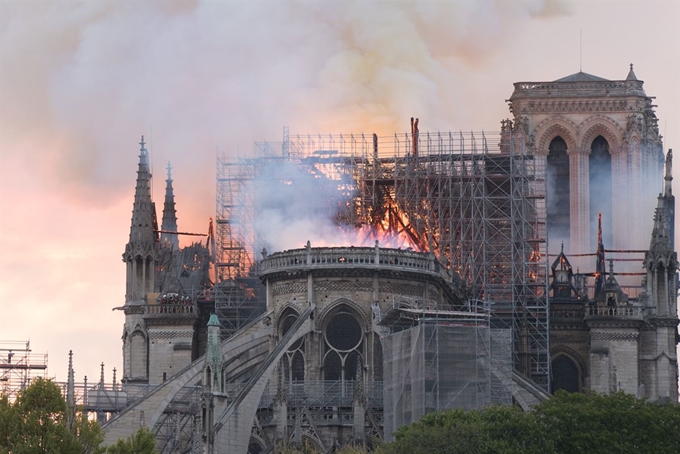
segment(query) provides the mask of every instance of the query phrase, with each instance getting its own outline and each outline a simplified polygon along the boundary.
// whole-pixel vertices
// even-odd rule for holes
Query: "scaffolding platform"
[[[340,232],[379,229],[381,238],[405,240],[404,247],[433,253],[438,261],[458,275],[468,290],[471,298],[487,302],[491,308],[491,328],[510,329],[514,339],[510,346],[515,368],[548,391],[550,378],[546,198],[546,162],[541,156],[533,156],[507,131],[497,134],[478,132],[417,132],[383,136],[359,134],[293,135],[285,128],[282,142],[259,142],[249,157],[217,157],[217,273],[219,282],[257,275],[260,252],[268,246],[255,227],[263,203],[255,189],[258,179],[270,169],[286,163],[309,174],[322,185],[319,193],[328,194],[327,218],[332,220]],[[529,342],[520,342],[519,332],[527,332]],[[421,317],[425,315],[401,312],[402,317]],[[291,182],[279,181],[283,190]]]

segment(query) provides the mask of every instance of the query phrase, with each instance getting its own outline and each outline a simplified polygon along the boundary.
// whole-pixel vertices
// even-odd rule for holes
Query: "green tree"
[[[673,403],[661,405],[620,392],[615,394],[606,395],[589,392],[584,394],[561,391],[535,408],[535,416],[553,440],[558,453],[617,453],[621,454],[646,452],[659,454],[680,452],[680,405]]]
[[[18,430],[18,423],[19,419],[13,406],[9,401],[7,396],[3,394],[4,395],[0,395],[0,454],[4,454],[8,453],[11,440],[12,433]]]
[[[508,454],[531,453],[564,454],[582,453],[621,454],[636,453],[675,454],[680,452],[680,405],[673,403],[660,405],[625,394],[602,395],[593,392],[581,393],[558,392],[555,396],[537,406],[531,412],[525,413],[515,407],[490,407],[475,411],[453,410],[425,415],[419,422],[397,429],[394,442],[381,446],[376,452],[382,454],[411,454],[430,453],[453,454],[463,453],[482,454]]]
[[[128,438],[119,440],[108,448],[106,452],[108,454],[157,454],[155,436],[148,428],[142,427]]]
[[[399,428],[395,434],[395,442],[380,447],[377,452],[385,454],[415,454],[426,453],[459,454],[514,453],[539,454],[552,452],[552,443],[541,434],[542,429],[534,417],[515,407],[502,407],[498,406],[476,411],[467,411],[459,409],[433,413],[426,415],[417,423]]]
[[[58,385],[50,380],[38,378],[25,389],[20,392],[15,402],[11,403],[6,395],[0,395],[0,454],[38,454],[42,453],[79,454],[103,454],[105,449],[99,447],[104,438],[102,429],[97,422],[88,420],[82,412],[77,412],[72,430],[67,429],[67,406]]]
[[[31,383],[26,389],[20,392],[14,404],[9,404],[6,397],[3,398],[2,411],[7,419],[2,424],[11,430],[2,437],[8,452],[15,454],[33,454],[46,453],[81,454],[81,447],[75,435],[66,428],[66,404],[57,385],[50,380],[39,378]]]
[[[75,434],[81,446],[81,450],[82,454],[102,454],[106,452],[106,449],[100,446],[104,439],[104,433],[100,425],[95,421],[89,420],[83,412],[78,412],[74,426]]]

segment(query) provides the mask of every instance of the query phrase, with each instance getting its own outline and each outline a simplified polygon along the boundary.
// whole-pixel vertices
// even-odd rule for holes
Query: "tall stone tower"
[[[647,272],[646,285],[646,308],[650,316],[647,325],[641,334],[646,346],[641,353],[641,373],[648,388],[645,393],[652,399],[677,401],[678,371],[678,362],[676,346],[680,340],[677,329],[679,323],[677,301],[677,254],[674,250],[674,242],[671,219],[675,209],[674,199],[671,188],[672,176],[672,151],[669,151],[666,163],[666,172],[664,194],[659,194],[649,250],[645,255],[645,267]]]
[[[207,249],[199,243],[180,250],[177,235],[169,232],[177,232],[177,222],[171,173],[169,164],[163,215],[163,235],[160,239],[155,205],[151,197],[151,177],[148,154],[142,137],[129,241],[122,258],[126,265],[126,300],[123,309],[126,316],[123,335],[124,383],[159,384],[189,364],[197,357],[196,326],[198,311],[195,301],[196,290],[202,290],[207,270]]]
[[[124,307],[125,321],[123,336],[123,348],[124,366],[123,381],[128,382],[148,382],[148,332],[143,318],[148,300],[148,295],[154,291],[154,278],[157,249],[156,221],[155,206],[151,199],[151,174],[149,170],[148,153],[145,147],[144,137],[142,136],[136,185],[133,207],[129,241],[123,254],[123,260],[126,264],[126,294]]]
[[[652,97],[647,96],[631,65],[629,73],[624,80],[609,80],[581,72],[550,82],[518,82],[509,101],[514,120],[510,125],[515,137],[520,139],[546,168],[548,188],[548,231],[551,252],[558,253],[560,242],[564,242],[567,253],[585,253],[595,250],[595,235],[598,212],[603,214],[604,244],[613,249],[644,249],[648,233],[651,229],[652,209],[648,202],[658,191],[657,184],[663,167],[663,152]]]

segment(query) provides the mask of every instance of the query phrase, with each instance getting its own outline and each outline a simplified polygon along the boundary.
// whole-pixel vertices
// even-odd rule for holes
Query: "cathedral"
[[[219,452],[229,429],[249,434],[235,449],[254,453],[265,452],[281,441],[299,443],[304,439],[326,452],[339,444],[384,438],[385,421],[395,419],[383,410],[383,371],[389,367],[384,347],[397,322],[388,330],[379,325],[390,317],[400,321],[399,330],[415,327],[433,318],[445,317],[449,325],[464,326],[461,313],[479,320],[467,282],[443,265],[445,258],[427,250],[415,252],[385,249],[293,250],[280,255],[261,252],[260,268],[252,264],[250,275],[219,280],[212,220],[205,239],[180,248],[170,164],[160,226],[152,198],[148,151],[141,140],[129,242],[125,247],[126,287],[122,344],[124,362],[123,381],[131,396],[134,389],[156,389],[106,424],[107,439],[124,435],[133,417],[146,421],[162,439],[161,413],[187,411],[181,453],[202,445],[206,452]],[[541,384],[532,383],[533,360],[517,360],[523,350],[534,348],[518,331],[507,345],[516,352],[510,401],[523,407],[533,398],[537,402],[556,390],[611,392],[621,391],[656,401],[678,401],[678,281],[674,234],[674,197],[672,193],[672,151],[665,155],[652,100],[631,67],[624,80],[609,80],[581,72],[550,82],[517,82],[508,101],[513,120],[503,120],[498,150],[489,152],[492,160],[522,149],[540,174],[535,180],[543,186],[544,213],[535,224],[543,239],[522,239],[528,244],[542,243],[523,259],[528,264],[540,256],[546,269],[530,275],[546,305],[549,380]],[[188,385],[202,387],[200,399],[170,411],[171,396]],[[230,292],[248,305],[218,305],[221,295]],[[493,366],[478,388],[501,382]],[[178,421],[165,440],[180,440]],[[498,401],[487,394],[467,407]],[[414,133],[411,159],[416,158],[418,132]],[[243,414],[235,402],[253,407]],[[161,394],[172,387],[174,394]]]

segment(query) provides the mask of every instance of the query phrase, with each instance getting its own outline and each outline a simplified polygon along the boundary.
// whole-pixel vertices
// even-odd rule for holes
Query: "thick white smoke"
[[[193,200],[192,209],[206,219],[212,211],[214,162],[215,146],[226,152],[250,150],[253,140],[279,136],[283,124],[299,131],[343,131],[390,132],[403,129],[408,117],[415,115],[428,119],[428,129],[452,129],[465,111],[453,107],[459,94],[455,67],[478,64],[512,44],[512,35],[528,21],[567,13],[557,0],[424,2],[314,1],[237,2],[191,0],[119,1],[36,1],[0,3],[0,91],[4,95],[0,107],[3,147],[18,160],[31,163],[38,177],[86,203],[106,204],[118,188],[128,197],[139,136],[145,132],[159,172],[167,159],[173,161],[177,182],[190,181],[177,196]]]

